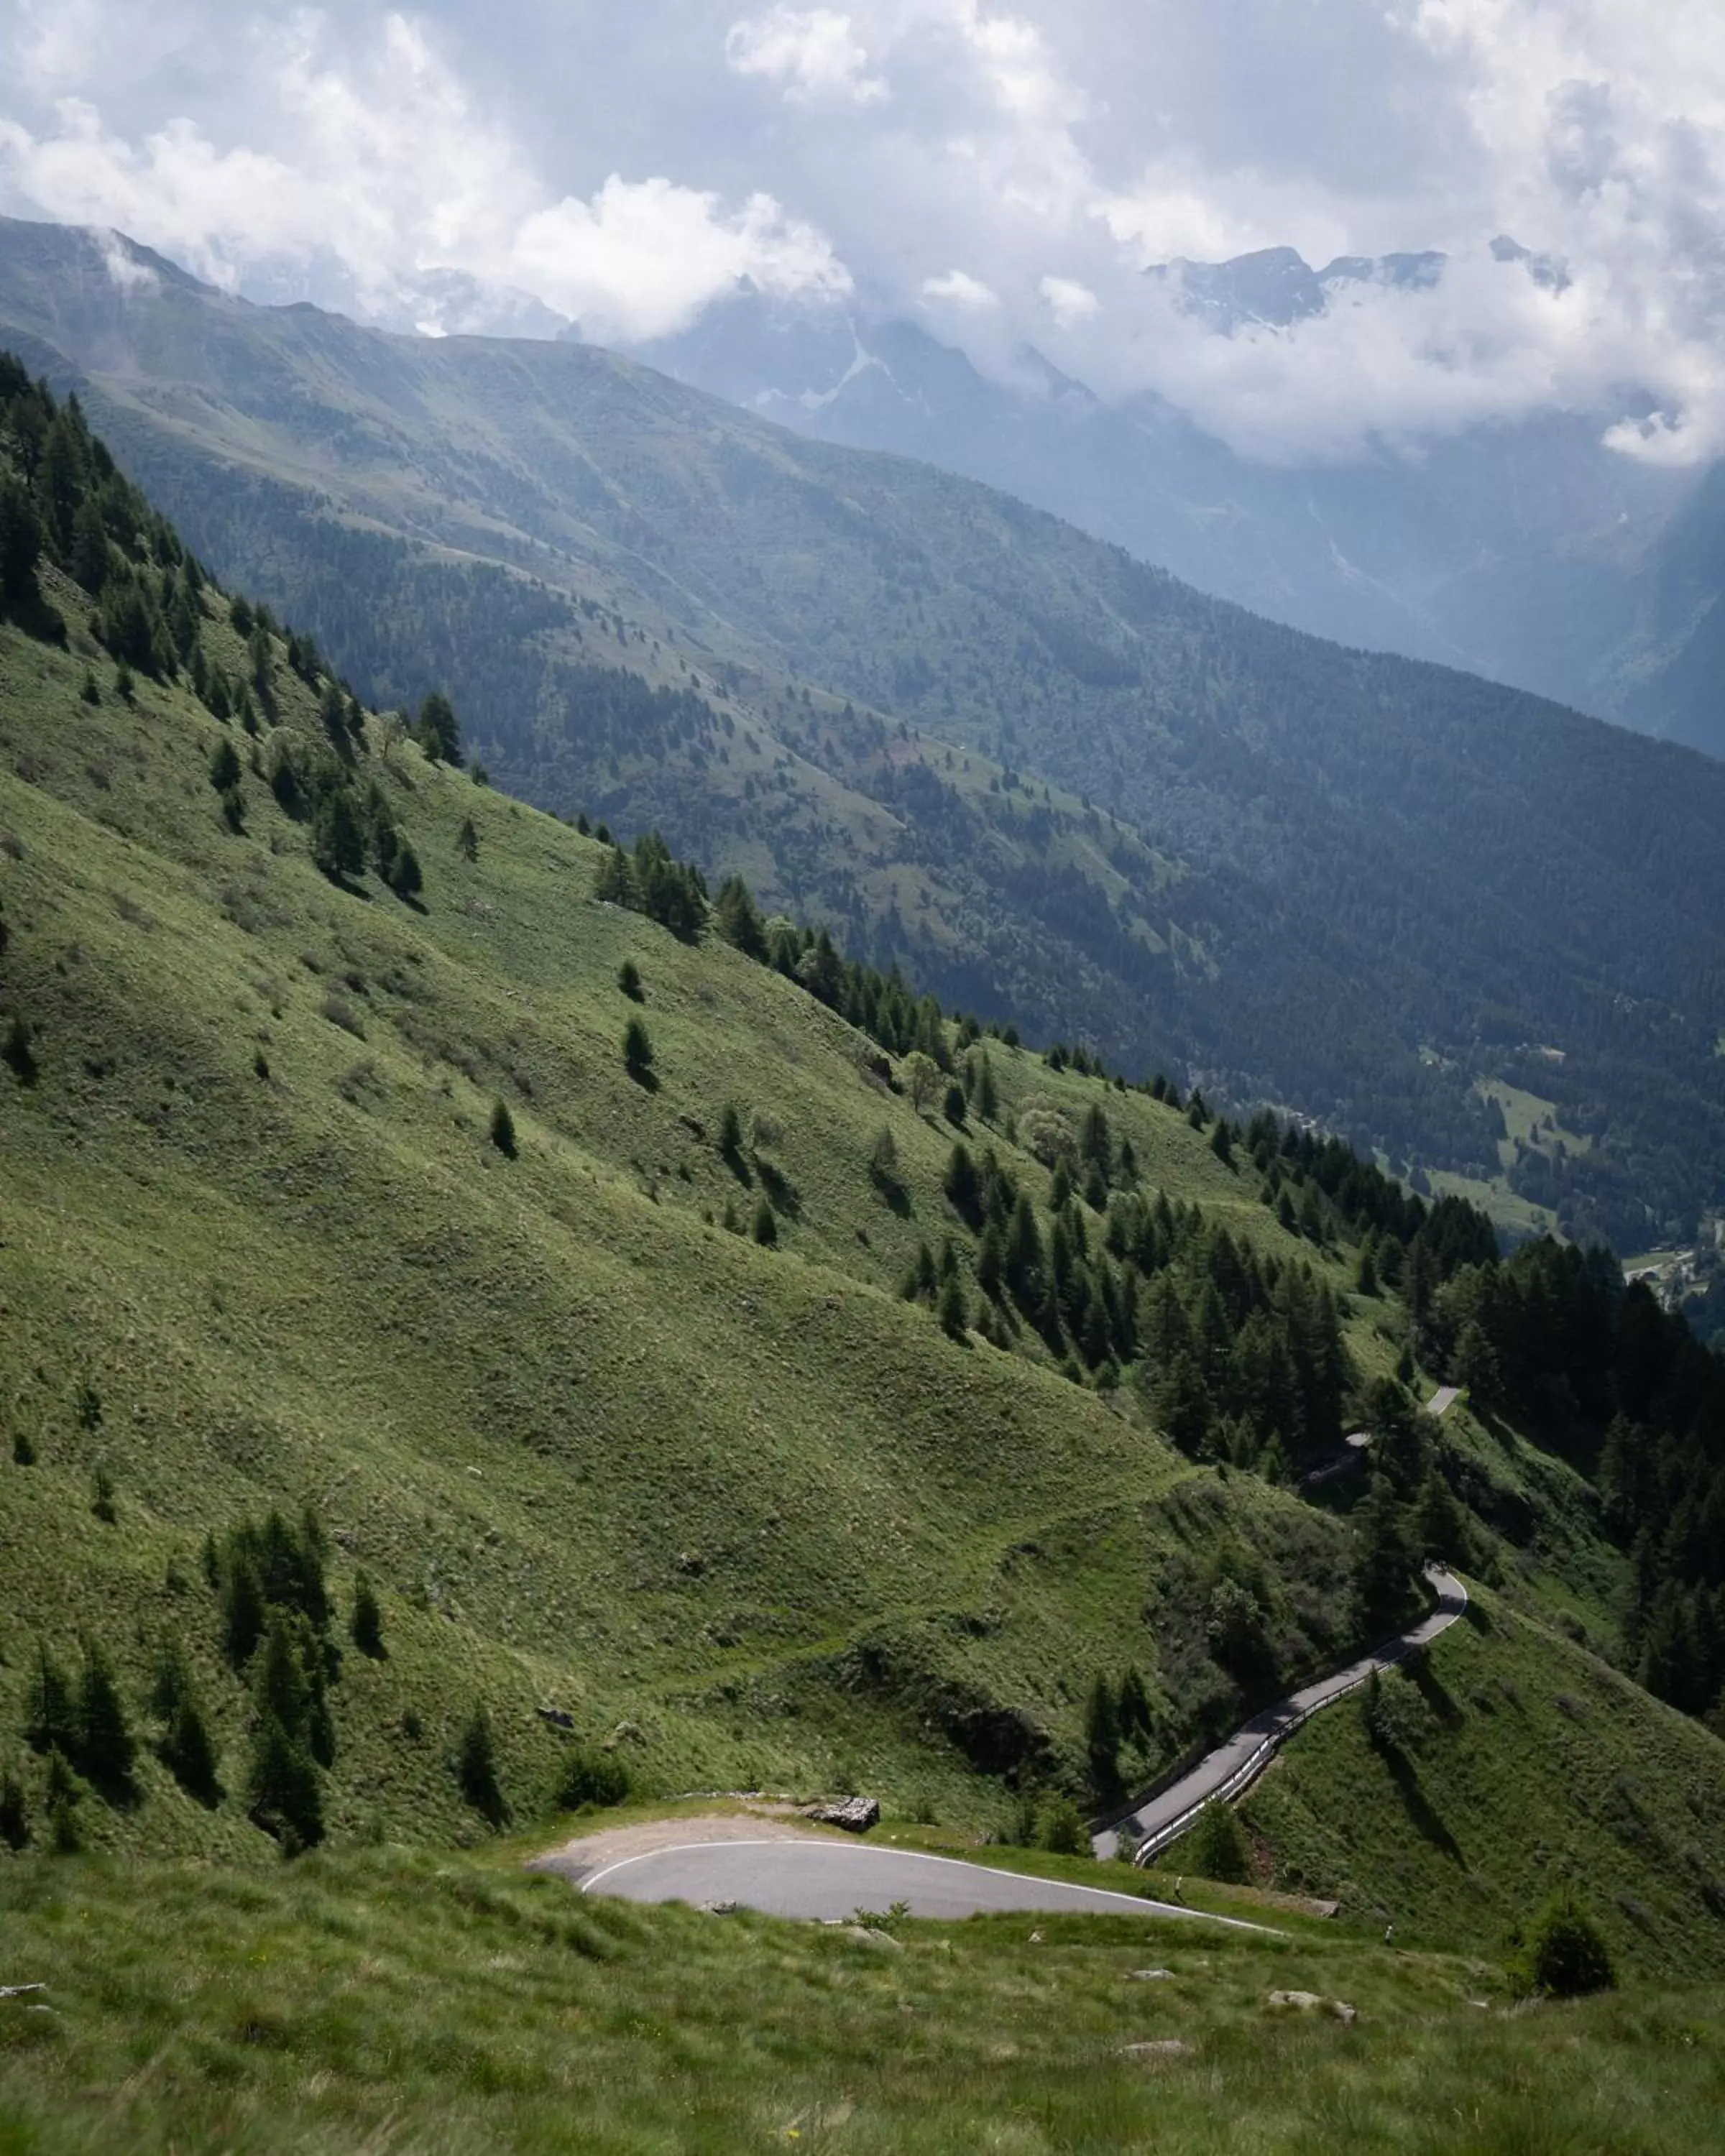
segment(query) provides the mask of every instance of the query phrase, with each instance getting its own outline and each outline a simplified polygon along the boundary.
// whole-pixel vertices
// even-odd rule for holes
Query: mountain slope
[[[905,962],[937,991],[1050,1032],[1083,1031],[1115,1060],[1177,1062],[1235,1101],[1266,1097],[1327,1116],[1363,1147],[1478,1178],[1522,1173],[1484,1085],[1506,1082],[1540,1096],[1581,1142],[1525,1170],[1574,1232],[1611,1231],[1625,1248],[1690,1234],[1725,1177],[1725,1070],[1712,1049],[1723,1020],[1725,771],[1468,678],[1321,645],[1201,597],[1032,510],[924,468],[797,440],[611,356],[572,346],[391,339],[305,309],[250,309],[141,259],[117,283],[103,250],[81,235],[11,224],[0,232],[0,320],[36,362],[77,377],[122,455],[215,563],[259,583],[316,631],[369,696],[408,698],[444,680],[500,776],[555,808],[585,804],[636,829],[655,821],[716,873],[743,867],[767,899],[839,921],[851,947]]]
[[[1717,1603],[1707,1522],[1717,1508],[1715,1399],[1645,1298],[1587,1269],[1585,1414],[1604,1420],[1629,1381],[1647,1430],[1610,1435],[1593,1486],[1592,1425],[1546,1378],[1576,1323],[1549,1247],[1500,1267],[1482,1219],[1417,1204],[1336,1147],[1261,1124],[1250,1132],[918,1007],[894,1057],[879,1042],[906,996],[783,929],[757,958],[720,932],[737,896],[676,934],[642,911],[649,865],[475,783],[343,694],[312,650],[212,585],[81,429],[14,377],[0,377],[7,576],[0,639],[0,1129],[9,1173],[0,1245],[0,1355],[8,1449],[0,1478],[0,1863],[64,1844],[256,1862],[281,1842],[468,1840],[594,1794],[595,1756],[661,1792],[714,1784],[863,1785],[971,1831],[1007,1829],[1022,1799],[1139,1780],[1404,1613],[1425,1543],[1503,1578],[1527,1609],[1584,1604],[1603,1635],[1630,1579],[1658,1589],[1643,1643],[1649,1671],[1717,1689],[1717,1666],[1666,1651]],[[1497,1424],[1435,1425],[1390,1378],[1420,1353],[1517,1408],[1528,1391],[1574,1465]],[[1366,1494],[1331,1475],[1321,1510],[1269,1479],[1317,1466],[1366,1415],[1383,1474]],[[50,560],[21,588],[18,471],[102,590],[95,602]],[[305,1724],[316,1820],[280,1810],[288,1712]],[[1620,1686],[1601,1711],[1620,1749],[1651,1710]],[[180,1711],[201,1697],[207,1756],[188,1767]],[[866,988],[872,1037],[821,998]],[[1134,1707],[1110,1746],[1097,1690]],[[1710,1745],[1697,1723],[1659,1802]],[[381,1640],[361,1620],[362,1568],[381,1608]]]
[[[746,292],[710,311],[687,332],[632,348],[646,362],[808,436],[919,458],[1028,501],[1212,593],[1316,636],[1466,669],[1663,735],[1656,707],[1626,706],[1615,658],[1635,617],[1639,565],[1694,486],[1689,475],[1648,468],[1604,447],[1604,419],[1588,413],[1542,415],[1419,445],[1378,443],[1343,460],[1268,465],[1239,454],[1153,393],[1106,403],[1028,349],[997,380],[916,321],[860,318],[841,305],[771,302]],[[1272,250],[1267,275],[1258,261],[1175,265],[1185,306],[1219,336],[1261,319],[1284,333],[1377,265],[1327,285],[1287,250]]]

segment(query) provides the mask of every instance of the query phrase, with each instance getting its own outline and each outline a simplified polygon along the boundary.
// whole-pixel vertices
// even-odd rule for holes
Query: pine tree
[[[381,1608],[368,1575],[362,1569],[356,1578],[350,1630],[352,1638],[360,1651],[375,1661],[387,1660],[387,1650],[383,1640]]]
[[[84,1774],[112,1801],[129,1801],[133,1794],[131,1779],[136,1748],[111,1662],[100,1642],[90,1641],[85,1644],[76,1702],[77,1762]]]
[[[49,1830],[49,1845],[55,1854],[73,1855],[82,1846],[83,1838],[79,1810],[85,1793],[83,1784],[64,1752],[57,1748],[49,1753],[44,1789],[44,1807]]]
[[[516,1160],[518,1152],[517,1137],[512,1115],[506,1102],[500,1096],[494,1101],[490,1119],[489,1133],[492,1145],[508,1159]]]
[[[946,1196],[960,1218],[973,1229],[979,1224],[982,1214],[981,1187],[973,1156],[961,1139],[953,1145],[942,1185]]]
[[[16,1852],[23,1849],[30,1840],[28,1807],[23,1784],[15,1772],[9,1769],[0,1774],[0,1843]]]
[[[1149,1697],[1143,1677],[1137,1667],[1129,1667],[1121,1680],[1117,1704],[1117,1719],[1122,1741],[1128,1743],[1135,1739],[1147,1739],[1153,1732],[1153,1720]]]
[[[639,1018],[631,1018],[626,1026],[624,1039],[624,1060],[629,1075],[638,1084],[647,1086],[652,1079],[655,1055],[649,1036],[644,1022]]]
[[[427,758],[434,762],[441,761],[459,767],[463,761],[459,725],[448,696],[434,690],[425,698],[413,732]]]
[[[1382,1476],[1373,1478],[1369,1492],[1353,1513],[1356,1539],[1353,1567],[1353,1590],[1358,1621],[1363,1630],[1374,1636],[1387,1632],[1404,1620],[1417,1605],[1417,1563],[1392,1486]]]
[[[322,1841],[325,1833],[321,1782],[316,1768],[304,1744],[290,1734],[275,1713],[266,1706],[260,1710],[254,1735],[247,1783],[249,1814],[255,1823],[280,1842],[285,1856],[295,1856]]]
[[[413,900],[423,888],[423,871],[417,855],[409,841],[403,837],[398,837],[393,850],[386,877],[389,887],[404,901]]]
[[[456,1763],[457,1779],[465,1799],[495,1828],[506,1822],[509,1814],[498,1779],[494,1740],[488,1713],[483,1704],[478,1704],[463,1731],[459,1744]]]
[[[76,1750],[78,1738],[75,1704],[72,1686],[62,1669],[42,1642],[31,1671],[26,1697],[25,1741],[39,1756],[57,1752],[70,1756]]]
[[[333,880],[362,873],[365,866],[367,838],[351,793],[346,784],[331,788],[320,800],[313,820],[311,843],[313,856],[321,870]]]
[[[645,1000],[639,970],[632,959],[625,958],[621,963],[617,978],[619,990],[630,1001],[639,1004]]]
[[[1465,1562],[1468,1552],[1466,1515],[1443,1476],[1435,1469],[1428,1474],[1421,1488],[1414,1515],[1414,1532],[1419,1554],[1448,1563]]]
[[[999,1105],[998,1087],[988,1053],[985,1050],[982,1054],[978,1074],[975,1098],[976,1112],[985,1123],[993,1124],[999,1120]]]
[[[464,816],[457,834],[457,847],[464,860],[471,865],[477,862],[480,850],[477,830],[471,816]]]
[[[721,1112],[718,1144],[720,1158],[741,1178],[746,1177],[747,1170],[743,1151],[743,1131],[740,1114],[734,1104],[727,1102]]]
[[[763,1194],[759,1202],[752,1220],[752,1233],[756,1243],[764,1248],[775,1247],[778,1240],[778,1228],[777,1218],[770,1201]]]
[[[213,1809],[223,1794],[218,1778],[215,1746],[195,1691],[187,1685],[179,1693],[160,1748],[162,1759],[187,1793],[208,1808]]]
[[[951,1340],[960,1342],[966,1337],[968,1325],[968,1301],[959,1277],[955,1270],[947,1277],[940,1290],[937,1315],[942,1330]]]
[[[714,910],[715,923],[721,936],[747,956],[764,963],[768,952],[764,924],[747,886],[740,875],[732,875],[721,886]]]
[[[1086,1701],[1084,1720],[1084,1734],[1091,1784],[1100,1801],[1107,1804],[1119,1794],[1118,1754],[1122,1738],[1114,1690],[1104,1675],[1096,1674]]]

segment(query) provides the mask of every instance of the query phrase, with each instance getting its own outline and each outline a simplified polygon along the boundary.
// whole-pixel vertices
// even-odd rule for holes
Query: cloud
[[[788,98],[809,104],[829,99],[861,106],[886,100],[890,93],[886,81],[868,73],[869,53],[855,38],[850,17],[824,8],[804,11],[780,4],[764,15],[733,23],[726,33],[725,47],[727,64],[739,75],[760,77],[782,85]]]
[[[682,186],[661,175],[630,182],[614,172],[588,198],[552,195],[503,130],[485,122],[420,23],[391,13],[357,63],[335,64],[323,18],[301,14],[259,29],[257,42],[291,146],[290,156],[239,145],[220,147],[193,119],[177,116],[134,142],[110,131],[93,104],[69,96],[54,100],[51,125],[39,131],[0,119],[0,172],[12,193],[56,220],[122,228],[231,290],[267,266],[279,284],[285,264],[331,278],[362,312],[409,312],[416,283],[428,270],[450,268],[507,283],[600,338],[643,339],[679,328],[745,277],[770,294],[848,292],[850,277],[823,235],[759,190],[731,209],[716,192]]]
[[[510,281],[576,320],[590,336],[642,341],[678,329],[745,278],[771,295],[849,291],[851,281],[823,238],[809,226],[788,218],[773,198],[758,194],[728,216],[716,198],[657,178],[632,186],[614,174],[591,202],[567,198],[528,218],[515,235],[506,269]]]
[[[224,284],[275,298],[304,291],[381,319],[457,326],[479,301],[427,281],[441,270],[515,293],[513,321],[577,316],[592,335],[628,340],[680,326],[746,277],[769,295],[845,296],[880,312],[938,309],[939,330],[999,372],[1025,341],[1105,396],[1166,395],[1241,450],[1280,460],[1343,457],[1536,409],[1588,413],[1624,453],[1668,462],[1725,451],[1725,14],[1702,0],[650,0],[583,13],[578,38],[552,0],[343,1],[0,0],[0,203],[15,210],[122,228]],[[1421,292],[1358,288],[1295,330],[1207,334],[1144,270],[1178,255],[1204,261],[1286,243],[1319,265],[1333,255],[1438,247],[1454,259],[1441,283]],[[1500,232],[1567,265],[1563,290],[1489,252]]]
[[[983,283],[963,270],[954,269],[937,276],[925,279],[920,289],[924,299],[971,311],[989,311],[999,307],[999,295]]]
[[[1050,275],[1044,276],[1039,286],[1040,294],[1060,329],[1071,329],[1093,318],[1100,311],[1100,301],[1092,290],[1074,280]]]

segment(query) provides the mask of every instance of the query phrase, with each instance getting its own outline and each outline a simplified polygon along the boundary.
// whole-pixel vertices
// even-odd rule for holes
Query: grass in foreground
[[[0,2001],[0,2152],[41,2156],[99,2146],[136,2150],[741,2151],[1224,2151],[1516,2152],[1516,2156],[1692,2151],[1708,2145],[1724,2091],[1725,1997],[1716,1992],[1602,1998],[1576,2007],[1507,2008],[1491,1972],[1478,1964],[1312,1938],[1262,1939],[1149,1921],[1009,1917],[904,1926],[891,1946],[836,1929],[578,1899],[558,1881],[521,1876],[500,1856],[485,1862],[383,1851],[322,1856],[264,1876],[191,1865],[125,1867],[93,1858],[10,1871],[0,1883],[4,1981],[46,1980],[49,2012]],[[1356,2006],[1358,2020],[1269,2009],[1271,1989],[1304,1989]],[[1185,2048],[1127,2055],[1145,2042]]]

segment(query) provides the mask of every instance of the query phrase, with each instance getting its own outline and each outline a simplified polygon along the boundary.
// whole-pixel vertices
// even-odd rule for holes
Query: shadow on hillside
[[[1422,1838],[1455,1864],[1466,1865],[1459,1844],[1426,1797],[1414,1765],[1400,1750],[1389,1749],[1383,1753],[1409,1820]]]
[[[757,1156],[755,1162],[756,1171],[762,1186],[776,1212],[792,1219],[800,1219],[802,1209],[799,1194],[794,1183],[773,1163]]]
[[[1420,1653],[1409,1657],[1404,1665],[1404,1672],[1416,1686],[1436,1719],[1446,1728],[1453,1729],[1461,1725],[1465,1714],[1432,1667],[1430,1654]]]

